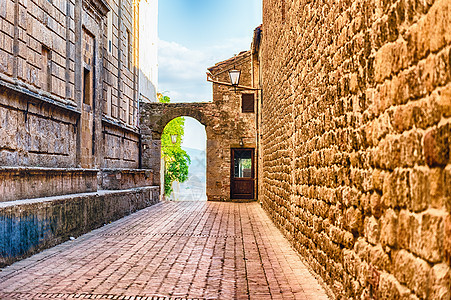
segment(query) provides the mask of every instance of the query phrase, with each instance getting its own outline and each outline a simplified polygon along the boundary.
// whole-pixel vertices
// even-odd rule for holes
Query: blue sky
[[[159,40],[158,59],[159,69],[158,90],[171,98],[171,102],[196,102],[211,101],[212,95],[211,83],[206,81],[207,68],[244,50],[249,50],[253,35],[253,30],[261,24],[261,0],[159,0]],[[185,123],[185,137],[182,146],[198,149],[205,150],[205,130],[201,124],[188,117]]]
[[[159,7],[159,92],[165,92],[170,96],[172,102],[211,101],[211,84],[206,81],[206,74],[207,68],[212,66],[216,63],[231,57],[235,54],[250,48],[254,29],[261,24],[261,0],[228,0],[224,1],[212,0],[159,0]]]

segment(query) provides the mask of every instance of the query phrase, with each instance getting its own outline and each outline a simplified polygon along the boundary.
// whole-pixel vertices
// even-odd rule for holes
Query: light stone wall
[[[139,20],[135,19],[138,8],[138,1],[126,0],[109,0],[111,11],[104,20],[104,38],[103,51],[104,55],[103,66],[104,77],[103,88],[103,100],[102,131],[105,137],[104,152],[102,167],[111,168],[139,168],[138,154],[139,150],[138,131],[138,99],[139,61],[135,56],[138,50],[137,46],[138,33],[137,28]],[[114,136],[120,135],[130,135],[130,131],[135,134],[131,139],[123,139],[121,144]],[[109,48],[108,26],[112,26],[111,53]],[[112,157],[110,151],[115,151],[121,155]],[[133,158],[125,155],[129,152],[136,154]],[[110,127],[111,123],[117,126]],[[113,18],[109,23],[108,18]]]
[[[107,51],[107,7],[104,1],[95,0],[91,1],[77,0],[60,1],[34,0],[27,1],[4,0],[0,5],[0,166],[16,166],[72,168],[76,167],[91,168],[139,168],[139,137],[137,126],[138,73],[136,69],[138,61],[134,57],[136,50],[134,13],[136,8],[131,0],[109,1],[113,18],[113,49],[111,56]],[[91,103],[83,103],[85,70],[90,70],[91,86],[88,94],[92,95]],[[119,148],[122,156],[111,159],[109,149]],[[130,34],[130,45],[126,44],[127,30]],[[132,53],[130,66],[127,59],[128,52]],[[114,136],[126,137],[119,141]],[[107,99],[110,106],[106,108]]]
[[[260,198],[265,208],[298,250],[340,299],[450,299],[451,227],[451,166],[450,162],[451,110],[451,2],[446,0],[424,1],[301,1],[263,0],[263,35],[261,55],[263,93],[262,108],[262,165],[263,181]]]

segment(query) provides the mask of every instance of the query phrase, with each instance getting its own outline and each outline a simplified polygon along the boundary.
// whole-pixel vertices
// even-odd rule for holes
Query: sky
[[[229,58],[242,51],[250,49],[254,29],[261,24],[261,0],[160,0],[158,4],[158,24],[159,38],[158,61],[158,90],[171,98],[171,102],[201,102],[212,101],[212,84],[206,81],[207,68]],[[194,120],[187,118],[185,124],[185,136],[182,146],[205,150],[205,131],[202,125]]]
[[[159,77],[158,81],[159,91],[164,93],[171,97],[171,102],[196,102],[211,101],[211,84],[206,81],[207,68],[244,50],[249,50],[253,35],[253,30],[261,24],[261,0],[229,0],[225,1],[211,0],[159,0],[159,47],[158,51]]]

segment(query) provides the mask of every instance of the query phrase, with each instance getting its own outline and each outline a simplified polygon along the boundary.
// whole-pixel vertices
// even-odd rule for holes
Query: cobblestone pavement
[[[37,299],[60,298],[105,299],[328,299],[324,291],[258,203],[178,202],[164,202],[143,210],[77,238],[16,263],[0,271],[0,299]]]

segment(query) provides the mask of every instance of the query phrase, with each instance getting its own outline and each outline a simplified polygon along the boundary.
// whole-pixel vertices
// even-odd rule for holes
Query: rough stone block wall
[[[207,196],[209,200],[222,201],[229,201],[231,197],[230,193],[231,185],[231,148],[256,148],[256,121],[255,104],[257,101],[257,95],[254,91],[248,90],[235,89],[229,86],[217,84],[213,83],[213,102],[217,111],[219,116],[216,120],[217,125],[210,128],[206,128],[207,134]],[[243,86],[252,86],[253,78],[253,74],[251,66],[251,53],[248,51],[239,54],[235,57],[217,64],[209,69],[215,81],[230,83],[229,73],[229,69],[241,70],[239,84]],[[250,113],[242,113],[242,94],[247,94],[254,93],[254,112]],[[243,146],[239,146],[242,139]]]
[[[29,166],[52,167],[76,167],[76,153],[73,149],[76,148],[76,126],[78,114],[55,107],[47,103],[39,103],[35,101],[26,101],[26,97],[10,90],[0,88],[0,166]]]
[[[98,170],[93,170],[77,168],[68,169],[56,168],[40,168],[18,167],[0,167],[0,202],[13,201],[21,199],[26,199],[60,195],[91,192],[97,191],[97,178]]]
[[[105,76],[104,80],[103,101],[103,111],[105,115],[124,125],[135,127],[137,126],[137,86],[133,85],[137,82],[139,74],[135,72],[133,63],[129,66],[128,58],[131,53],[128,53],[129,46],[126,42],[133,44],[133,39],[129,41],[127,35],[133,33],[133,15],[134,11],[133,6],[133,1],[111,0],[109,3],[111,10],[110,14],[104,21],[106,42],[103,50],[105,54],[103,63]],[[108,38],[107,34],[108,22],[108,17],[112,18],[111,24],[112,28],[111,52],[108,51]]]
[[[103,168],[131,168],[135,169],[139,167],[139,133],[132,130],[126,130],[123,128],[110,121],[104,121],[102,130],[104,139],[103,149],[104,157],[102,165]]]
[[[262,56],[263,87],[262,114],[263,183],[261,199],[265,208],[317,273],[321,275],[337,297],[343,299],[450,299],[451,229],[451,166],[450,162],[451,110],[451,2],[446,0],[416,1],[405,0],[381,1],[367,0],[345,1],[300,1],[264,0]]]

